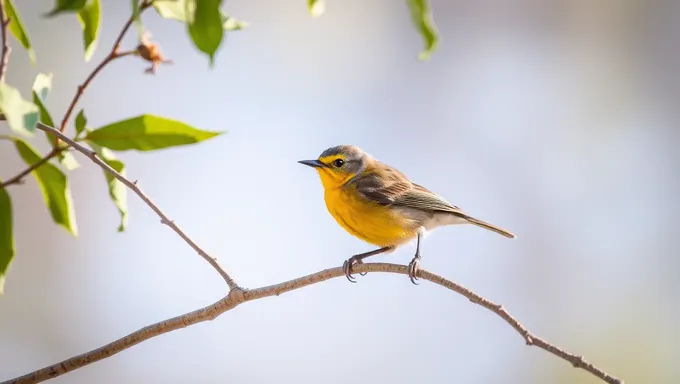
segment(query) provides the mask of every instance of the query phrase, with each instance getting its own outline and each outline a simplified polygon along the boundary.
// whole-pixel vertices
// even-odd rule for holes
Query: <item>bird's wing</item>
[[[461,209],[451,204],[441,197],[421,185],[411,182],[404,174],[397,170],[382,163],[376,161],[375,168],[370,170],[360,177],[354,182],[359,193],[369,200],[385,205],[391,205],[408,207],[428,211],[440,211],[460,214],[464,214]]]
[[[427,211],[433,211],[448,212],[456,214],[465,215],[465,213],[458,207],[451,204],[443,198],[435,193],[420,185],[412,183],[412,188],[398,198],[393,204]]]
[[[384,205],[392,205],[413,187],[412,183],[408,179],[407,177],[397,170],[377,161],[376,160],[374,165],[353,181],[358,193],[368,200]]]

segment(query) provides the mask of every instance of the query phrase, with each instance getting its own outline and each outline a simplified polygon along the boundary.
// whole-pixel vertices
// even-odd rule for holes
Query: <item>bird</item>
[[[324,191],[324,198],[327,210],[340,226],[355,237],[380,248],[371,251],[354,255],[343,262],[343,271],[349,282],[356,283],[352,270],[353,265],[362,264],[364,259],[379,254],[392,252],[398,247],[416,239],[416,251],[408,266],[408,276],[411,282],[417,285],[417,274],[421,264],[421,242],[426,233],[443,226],[462,224],[472,224],[510,238],[516,238],[515,234],[499,227],[471,216],[436,193],[410,180],[405,174],[393,167],[376,159],[357,145],[338,145],[325,149],[315,160],[301,160],[297,162],[313,168],[318,172]]]

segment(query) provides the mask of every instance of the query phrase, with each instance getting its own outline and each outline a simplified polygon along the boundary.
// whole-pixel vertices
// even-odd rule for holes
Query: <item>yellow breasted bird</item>
[[[299,163],[316,168],[322,181],[327,209],[339,224],[352,235],[381,248],[372,251],[355,255],[344,262],[343,267],[346,276],[350,282],[355,282],[351,270],[353,265],[361,263],[367,257],[391,251],[415,238],[417,242],[415,255],[409,265],[409,278],[416,285],[416,275],[421,261],[420,248],[421,240],[425,233],[441,226],[459,224],[473,224],[511,238],[517,237],[506,230],[470,216],[438,195],[422,186],[412,182],[401,172],[390,166],[377,160],[357,146],[351,145],[340,145],[326,149],[316,160],[301,160]]]

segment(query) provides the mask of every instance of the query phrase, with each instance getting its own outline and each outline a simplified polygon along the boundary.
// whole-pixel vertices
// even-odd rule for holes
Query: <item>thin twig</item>
[[[157,336],[201,322],[212,320],[243,303],[271,296],[275,296],[338,277],[344,277],[343,267],[336,267],[277,284],[250,290],[237,289],[232,291],[222,299],[203,308],[144,327],[104,346],[14,379],[6,381],[2,384],[19,384],[36,383],[56,377],[109,357],[144,341]],[[614,377],[580,357],[569,353],[532,334],[502,307],[447,279],[425,270],[419,269],[418,277],[451,290],[484,307],[495,313],[508,323],[530,343],[555,355],[571,363],[574,367],[581,368],[610,384],[624,384],[621,380]],[[408,275],[408,266],[386,263],[367,263],[353,266],[353,272],[381,272]]]
[[[86,89],[99,73],[109,64],[116,59],[134,54],[134,51],[120,52],[120,47],[122,40],[134,21],[134,15],[132,15],[123,26],[108,55],[95,67],[82,84],[78,86],[75,94],[62,120],[59,129],[61,133],[65,132],[69,120],[78,102]],[[0,189],[13,184],[21,184],[23,178],[39,167],[56,157],[66,148],[58,146],[60,138],[57,138],[55,147],[47,154],[37,162],[25,169],[15,176],[6,180],[0,184]],[[143,1],[140,6],[140,14],[152,5],[152,1]],[[2,37],[3,43],[6,43],[6,24],[2,29],[3,33]],[[9,55],[8,51],[3,50],[3,62]],[[0,67],[1,73],[4,74],[4,68]],[[0,0],[0,10],[2,10],[2,0]],[[5,120],[3,115],[0,120]]]
[[[68,122],[78,102],[88,86],[107,64],[119,58],[133,54],[135,52],[131,51],[120,53],[115,45],[114,48],[94,69],[88,76],[82,84],[77,87],[77,90],[62,120],[60,127],[61,133],[65,132]],[[129,26],[127,23],[124,31],[126,31]]]
[[[104,67],[112,61],[118,58],[133,54],[132,50],[127,52],[119,53],[109,55],[92,71],[83,84],[78,87],[78,90],[62,122],[61,131],[62,133],[64,131],[69,117],[78,100],[88,85],[100,72]],[[20,184],[25,176],[57,156],[68,147],[55,146],[49,153],[44,156],[37,162],[31,165],[13,177],[1,183],[0,184],[0,189],[13,184]],[[59,144],[59,138],[55,143]]]
[[[99,158],[95,152],[85,147],[71,139],[56,129],[48,126],[38,121],[36,127],[45,132],[56,136],[75,149],[88,157],[95,163],[111,174],[141,198],[161,219],[161,223],[167,225],[176,233],[216,270],[220,274],[227,284],[230,290],[235,290],[239,288],[237,284],[223,268],[219,264],[216,258],[212,257],[208,254],[189,237],[171,220],[167,216],[138,186],[137,182],[133,182],[123,176],[105,162]]]
[[[133,51],[121,53],[120,48],[121,43],[125,35],[134,22],[135,18],[134,14],[127,20],[113,44],[109,53],[78,88],[63,118],[59,129],[61,133],[65,132],[68,122],[80,98],[90,83],[105,66],[112,61],[121,57],[133,54]],[[151,2],[143,1],[140,5],[139,14],[151,6]]]
[[[120,46],[125,35],[134,22],[135,16],[133,13],[128,19],[115,40],[109,53],[78,88],[63,118],[59,129],[61,133],[65,132],[68,122],[80,98],[90,83],[96,76],[107,64],[116,59],[134,53],[130,52],[120,53]],[[151,2],[143,1],[140,5],[139,14],[151,6]]]
[[[8,26],[11,21],[9,16],[5,17],[4,5],[4,1],[0,0],[0,26],[1,30],[2,50],[2,56],[0,59],[0,82],[4,82],[5,80],[8,63],[11,50],[8,40]]]
[[[50,152],[50,153],[28,167],[13,177],[1,183],[0,184],[0,188],[3,188],[9,185],[16,184],[20,184],[23,182],[23,178],[47,162],[57,154],[52,155],[54,151]]]

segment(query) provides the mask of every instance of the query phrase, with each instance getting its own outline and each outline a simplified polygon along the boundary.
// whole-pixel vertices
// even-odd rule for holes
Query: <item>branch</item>
[[[63,134],[77,103],[87,87],[106,65],[118,58],[132,54],[132,52],[120,52],[119,48],[123,37],[134,21],[133,15],[123,27],[110,52],[78,88],[62,120],[59,130],[45,125],[39,122],[37,128],[56,137],[86,156],[134,192],[161,218],[161,223],[167,225],[187,243],[219,273],[229,286],[230,292],[217,302],[191,312],[150,325],[101,347],[17,378],[11,379],[2,383],[38,383],[67,373],[111,356],[151,338],[201,322],[212,320],[243,303],[281,294],[338,277],[344,276],[344,270],[339,267],[324,270],[305,276],[273,285],[250,290],[241,289],[216,260],[205,252],[190,238],[137,186],[137,182],[131,182],[98,157],[95,152],[81,145]],[[576,368],[580,368],[611,384],[624,384],[621,380],[614,377],[587,361],[581,356],[572,354],[531,333],[501,305],[495,303],[449,280],[428,271],[420,269],[417,273],[419,277],[453,291],[498,315],[522,336],[526,344],[538,347],[570,363]],[[353,270],[358,273],[369,272],[380,272],[407,275],[408,266],[385,263],[371,263],[354,265]],[[4,19],[3,1],[0,0],[0,21],[2,44],[2,56],[0,60],[0,81],[4,81],[10,49],[7,40],[7,27],[10,21]],[[50,160],[68,147],[62,148],[55,147],[50,153],[14,177],[1,184],[0,188],[20,182],[28,174]],[[140,11],[149,7],[152,0],[142,2]]]
[[[16,184],[20,184],[23,182],[23,178],[39,167],[46,163],[56,155],[54,150],[49,153],[49,154],[45,156],[35,163],[34,163],[22,171],[18,174],[2,183],[0,183],[0,188],[3,188],[9,185]]]
[[[118,58],[133,54],[132,51],[121,53],[118,50],[116,45],[114,48],[93,70],[82,84],[77,87],[77,90],[62,120],[60,127],[60,131],[63,133],[66,128],[71,115],[80,98],[88,86],[106,65]],[[129,25],[127,23],[123,33],[128,29]]]
[[[6,381],[2,384],[36,383],[56,377],[109,357],[144,341],[163,334],[201,322],[212,320],[243,303],[281,294],[325,281],[337,277],[344,276],[343,268],[339,267],[324,270],[305,276],[274,285],[248,290],[240,288],[218,264],[180,230],[139,188],[136,182],[131,182],[99,158],[96,153],[69,138],[54,128],[38,123],[38,129],[57,136],[78,151],[84,154],[98,165],[132,190],[153,210],[161,217],[162,223],[168,225],[219,272],[227,282],[230,288],[230,293],[218,301],[200,309],[144,327],[130,334],[101,347],[17,378]],[[522,336],[527,345],[532,345],[542,349],[570,363],[576,368],[580,368],[611,384],[624,384],[621,380],[612,376],[580,356],[572,354],[533,334],[507,311],[503,306],[495,303],[445,278],[421,269],[417,274],[421,278],[451,290],[465,297],[472,302],[490,310],[505,321]],[[383,272],[407,275],[408,266],[385,263],[371,263],[352,266],[355,272]]]
[[[7,37],[8,33],[8,26],[11,21],[9,17],[5,18],[4,5],[4,1],[0,0],[0,27],[1,31],[2,51],[2,56],[0,59],[0,82],[4,82],[6,75],[7,67],[11,50]]]
[[[78,88],[62,120],[59,130],[64,133],[69,120],[80,98],[90,83],[107,64],[116,59],[134,53],[130,52],[120,53],[120,46],[125,35],[134,22],[135,18],[135,14],[131,15],[123,26],[109,53]],[[139,14],[151,6],[151,1],[143,1],[140,5]]]
[[[134,21],[134,15],[132,15],[123,26],[109,53],[93,70],[87,77],[83,83],[77,87],[77,91],[73,97],[61,122],[60,131],[65,132],[69,120],[78,102],[88,86],[105,67],[113,61],[119,58],[133,54],[133,51],[120,52],[120,45],[122,40]],[[60,138],[57,138],[55,147],[47,154],[37,162],[25,169],[15,176],[1,183],[0,184],[0,189],[13,184],[20,184],[25,176],[60,154],[66,148],[58,146]],[[6,31],[9,20],[2,23],[2,37],[3,47],[3,52],[2,61],[0,61],[0,81],[4,80],[4,75],[6,68],[6,61],[9,56],[9,47],[7,46]],[[152,1],[143,1],[140,6],[140,14],[152,5]],[[4,1],[0,0],[0,12]],[[0,116],[0,120],[4,120],[4,116]]]
[[[190,238],[171,220],[167,216],[138,186],[136,181],[133,182],[123,176],[105,162],[99,158],[95,152],[85,147],[71,139],[56,129],[48,126],[38,121],[36,127],[45,132],[56,136],[75,149],[90,158],[92,161],[111,174],[141,198],[161,219],[161,223],[168,226],[188,244],[219,273],[226,282],[230,290],[237,290],[239,287],[226,271],[220,266],[216,259],[209,255]]]
[[[337,277],[345,277],[342,267],[336,267],[284,282],[251,290],[236,289],[220,300],[200,309],[144,327],[104,346],[14,379],[6,381],[2,384],[13,384],[36,383],[56,377],[111,356],[151,338],[198,323],[211,320],[243,303],[281,294],[325,281]],[[545,350],[571,363],[574,367],[581,368],[610,384],[623,384],[623,382],[590,363],[580,356],[571,354],[532,334],[502,307],[451,281],[421,268],[418,272],[419,277],[460,294],[476,304],[483,306],[496,314],[508,323],[524,338],[528,345],[533,345]],[[380,272],[407,275],[408,266],[385,263],[367,263],[353,266],[353,272]]]

